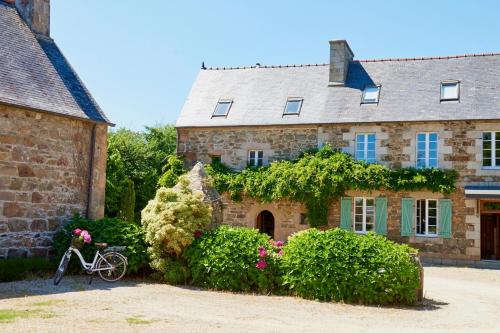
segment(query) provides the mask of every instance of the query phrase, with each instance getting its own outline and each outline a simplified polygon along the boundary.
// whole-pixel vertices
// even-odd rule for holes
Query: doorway
[[[269,211],[267,210],[263,210],[257,217],[257,221],[256,226],[258,230],[262,233],[268,234],[271,238],[275,238],[274,237],[275,222],[273,214]]]
[[[492,260],[500,260],[500,214],[497,213],[493,214],[481,214],[481,259]]]

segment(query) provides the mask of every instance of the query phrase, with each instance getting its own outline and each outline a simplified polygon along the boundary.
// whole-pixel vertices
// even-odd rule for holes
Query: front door
[[[272,213],[266,210],[263,210],[257,217],[257,221],[256,226],[259,230],[261,233],[265,233],[269,235],[272,238],[274,238],[274,234],[275,224],[274,217]]]
[[[500,260],[500,214],[481,214],[481,259]]]

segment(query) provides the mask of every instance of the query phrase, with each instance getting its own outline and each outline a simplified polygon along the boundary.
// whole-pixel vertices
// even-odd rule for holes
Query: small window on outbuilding
[[[300,215],[300,225],[306,225],[308,224],[307,215],[308,214],[302,213]]]
[[[302,98],[288,98],[285,107],[283,114],[284,115],[299,115],[300,113],[303,100]]]
[[[460,98],[460,85],[459,81],[444,81],[442,82],[441,83],[441,101],[458,101]]]
[[[380,86],[368,86],[363,90],[362,97],[362,104],[377,104],[379,101],[380,90]]]
[[[232,105],[233,101],[229,99],[222,99],[220,100],[219,100],[213,113],[212,117],[225,117],[227,116]]]

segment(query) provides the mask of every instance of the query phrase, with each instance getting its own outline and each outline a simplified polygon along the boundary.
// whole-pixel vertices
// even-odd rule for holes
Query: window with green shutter
[[[411,236],[415,233],[413,233],[414,211],[414,199],[412,198],[402,198],[401,207],[401,236]]]
[[[452,232],[452,201],[449,199],[440,199],[439,202],[438,213],[439,211],[439,215],[438,236],[445,238],[451,238]]]
[[[377,197],[375,201],[375,213],[376,217],[375,226],[375,232],[378,234],[383,235],[387,235],[387,198],[385,197]]]
[[[348,197],[345,197],[341,198],[341,215],[340,228],[341,228],[345,230],[351,230],[352,226],[351,221],[351,212],[352,198]]]

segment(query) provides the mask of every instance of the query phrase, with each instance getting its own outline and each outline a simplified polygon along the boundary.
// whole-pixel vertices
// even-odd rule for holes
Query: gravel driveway
[[[426,267],[425,303],[415,307],[376,307],[315,302],[289,297],[249,295],[205,291],[131,280],[115,284],[107,284],[96,279],[90,287],[84,278],[65,277],[57,288],[48,280],[37,280],[0,284],[0,332],[220,332],[398,332],[500,332],[500,270],[486,270],[466,268]]]

